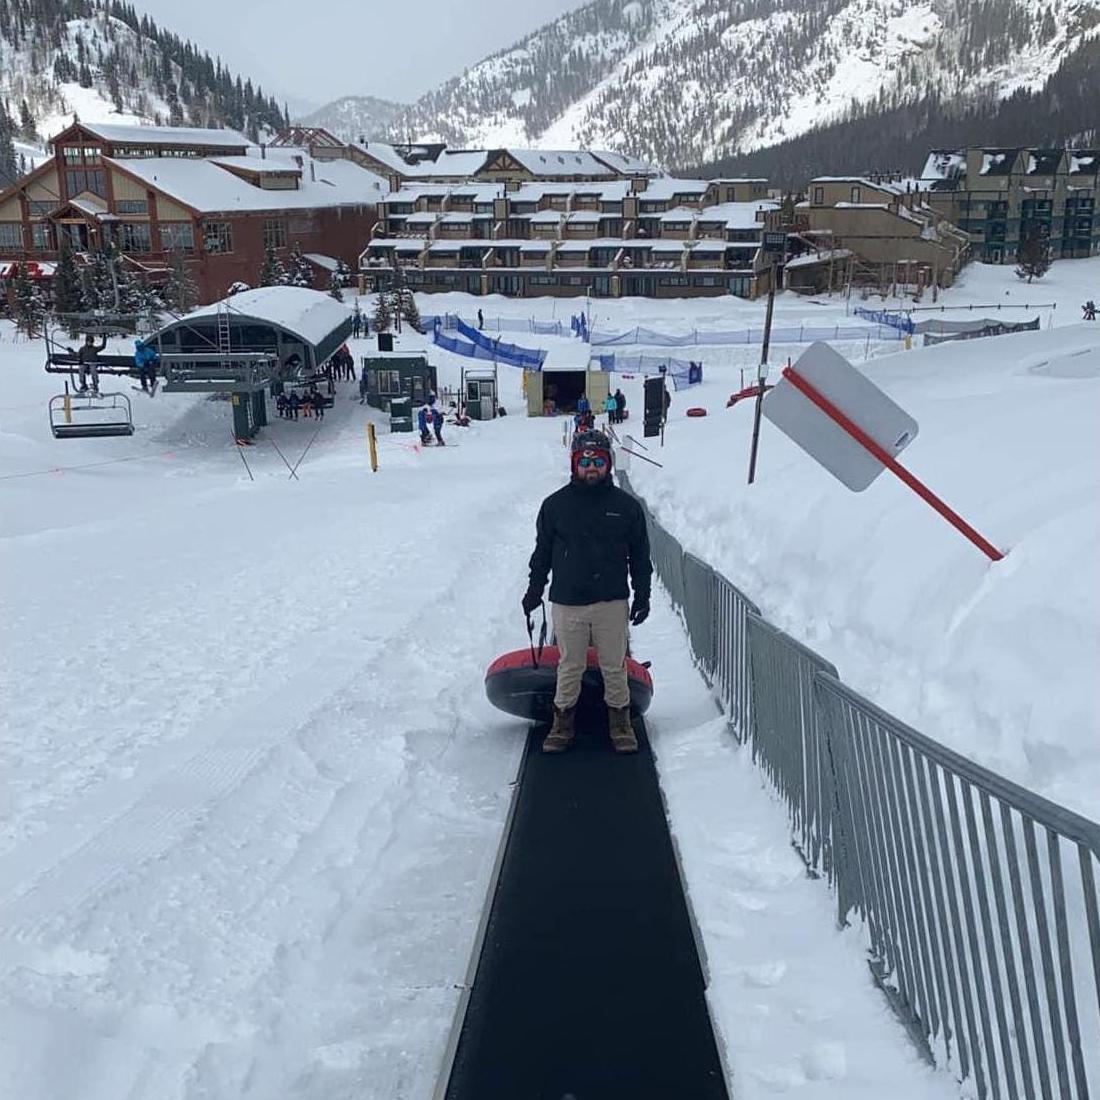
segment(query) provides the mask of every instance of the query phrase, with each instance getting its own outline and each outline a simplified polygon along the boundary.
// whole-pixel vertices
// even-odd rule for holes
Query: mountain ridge
[[[597,0],[562,15],[440,85],[394,116],[377,138],[440,140],[455,146],[529,145],[538,148],[592,147],[619,150],[671,167],[705,164],[775,145],[858,113],[892,110],[930,99],[960,107],[977,102],[994,104],[1018,92],[1040,89],[1067,58],[1100,33],[1100,0]]]

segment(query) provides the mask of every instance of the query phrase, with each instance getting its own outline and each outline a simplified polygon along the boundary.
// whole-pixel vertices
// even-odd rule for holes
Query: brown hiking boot
[[[630,705],[620,708],[608,707],[609,725],[610,738],[615,752],[623,754],[638,752],[638,743],[631,722]]]
[[[575,706],[565,709],[560,709],[555,705],[553,722],[550,730],[542,744],[542,753],[562,753],[569,749],[573,743],[575,731]]]

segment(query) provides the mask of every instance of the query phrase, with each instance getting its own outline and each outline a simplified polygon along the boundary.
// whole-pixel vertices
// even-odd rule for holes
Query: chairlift
[[[65,392],[52,398],[49,403],[49,419],[52,436],[57,439],[86,438],[101,438],[133,435],[134,429],[130,399],[122,393],[97,393],[90,391],[78,391],[71,394],[67,384]]]

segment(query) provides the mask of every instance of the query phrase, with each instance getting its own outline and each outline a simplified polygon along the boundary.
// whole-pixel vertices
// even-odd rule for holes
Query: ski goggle
[[[601,469],[607,467],[608,462],[605,458],[597,456],[592,457],[584,456],[577,460],[577,466],[582,469],[594,468]]]

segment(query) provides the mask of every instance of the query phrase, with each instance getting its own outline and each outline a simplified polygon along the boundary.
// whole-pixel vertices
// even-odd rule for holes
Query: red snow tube
[[[487,698],[497,708],[517,717],[538,721],[549,721],[552,715],[559,653],[557,646],[549,645],[544,647],[537,667],[530,649],[518,650],[501,656],[491,664],[486,673],[485,683]],[[647,668],[629,656],[626,663],[632,714],[645,714],[652,699],[653,689],[652,679]],[[603,705],[603,682],[594,648],[589,648],[579,704],[582,709]]]
[[[691,417],[705,417],[707,414],[707,410],[702,407],[691,407],[686,410],[686,416]]]

